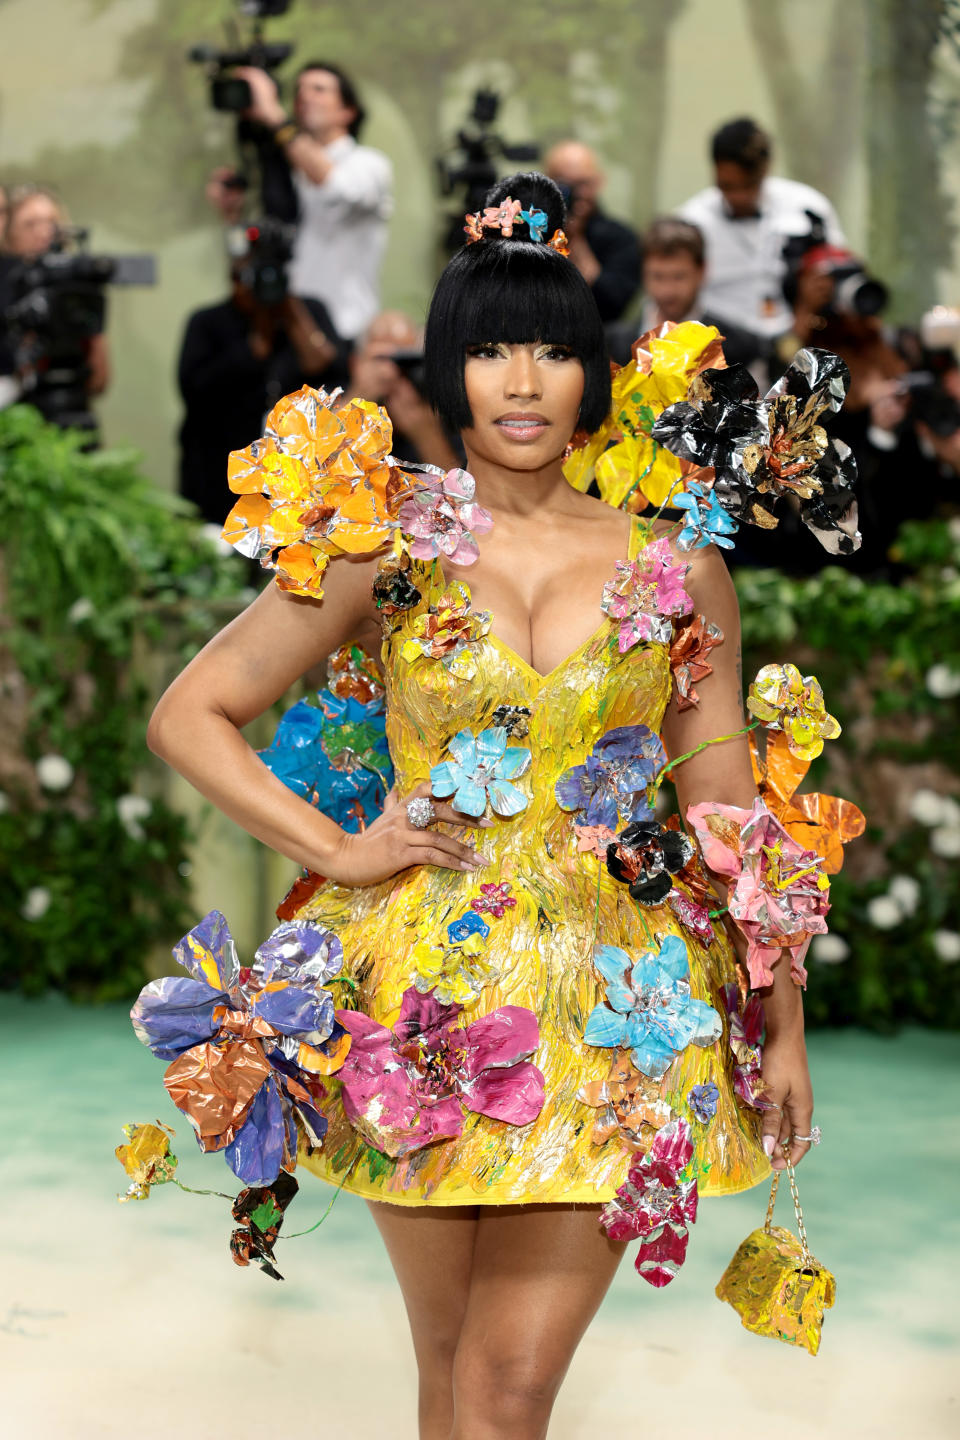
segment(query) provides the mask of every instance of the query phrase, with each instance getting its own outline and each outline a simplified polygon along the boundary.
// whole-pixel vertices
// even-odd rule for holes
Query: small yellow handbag
[[[739,1247],[716,1288],[717,1297],[730,1303],[740,1316],[744,1327],[758,1334],[805,1347],[814,1356],[819,1349],[824,1311],[835,1304],[836,1278],[811,1255],[809,1251],[793,1166],[788,1163],[786,1167],[794,1202],[799,1239],[788,1230],[771,1224],[781,1171],[774,1174],[764,1227],[751,1233]]]

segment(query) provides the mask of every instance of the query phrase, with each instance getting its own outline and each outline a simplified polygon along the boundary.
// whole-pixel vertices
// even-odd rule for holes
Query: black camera
[[[254,24],[251,40],[247,46],[224,49],[202,44],[192,47],[188,53],[189,61],[209,66],[211,106],[218,111],[239,114],[250,107],[252,98],[249,82],[231,73],[238,67],[254,67],[269,72],[279,67],[293,52],[293,46],[285,43],[267,43],[263,38],[262,23],[265,19],[285,14],[292,0],[242,0],[239,7],[242,13],[253,18]]]
[[[228,237],[228,250],[234,258],[235,271],[241,283],[249,288],[260,305],[273,306],[282,302],[289,292],[287,268],[292,257],[297,227],[267,216],[249,225],[239,228]]]
[[[532,163],[538,161],[540,150],[536,144],[509,145],[494,130],[500,104],[500,94],[490,89],[481,88],[475,93],[472,108],[465,126],[457,132],[455,142],[449,151],[436,158],[436,165],[441,194],[448,198],[458,187],[465,186],[464,211],[470,213],[482,208],[486,194],[497,181],[496,161],[498,157],[512,161]],[[448,249],[455,250],[463,243],[463,220],[460,215],[451,216],[446,242]]]
[[[425,384],[424,353],[422,349],[398,350],[387,357],[413,386],[421,397],[425,397]]]
[[[105,329],[107,285],[152,285],[156,283],[155,259],[151,255],[93,256],[84,249],[89,231],[75,227],[62,230],[48,252],[12,267],[7,280],[11,299],[2,317],[10,337],[18,371],[23,375],[23,398],[57,425],[95,432],[98,427],[87,400],[87,351],[90,339]]]
[[[828,243],[823,217],[808,209],[805,213],[810,227],[804,234],[787,237],[782,252],[786,269],[783,284],[783,293],[788,304],[795,305],[799,275],[807,259],[814,260],[814,252],[823,252],[815,257],[818,271],[829,275],[833,282],[833,293],[830,301],[823,311],[824,316],[873,317],[883,312],[889,302],[889,290],[883,283],[869,274],[851,252]]]

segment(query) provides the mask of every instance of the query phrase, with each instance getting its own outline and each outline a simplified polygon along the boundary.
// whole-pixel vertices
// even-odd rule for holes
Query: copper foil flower
[[[659,1130],[646,1154],[636,1157],[630,1167],[626,1181],[601,1211],[600,1225],[610,1238],[617,1241],[641,1240],[635,1266],[638,1274],[656,1288],[662,1288],[674,1278],[685,1259],[690,1225],[696,1221],[698,1200],[697,1179],[681,1179],[694,1154],[689,1124],[684,1119],[675,1119]]]
[[[346,643],[329,657],[327,664],[328,688],[335,696],[343,700],[353,699],[362,704],[383,698],[385,691],[381,672],[375,660],[360,646],[354,643]]]
[[[469,588],[460,582],[452,582],[442,594],[432,600],[428,608],[410,619],[402,646],[403,657],[411,662],[423,657],[440,660],[455,675],[462,679],[470,679],[476,672],[474,649],[489,631],[492,620],[490,612],[473,612]]]
[[[798,500],[801,519],[831,554],[850,554],[860,546],[855,495],[856,463],[848,446],[828,436],[818,420],[825,410],[839,411],[849,382],[848,370],[838,356],[822,349],[800,350],[792,365],[762,400],[752,374],[741,364],[725,370],[705,370],[692,380],[686,399],[666,409],[653,427],[653,438],[677,457],[715,470],[714,494],[725,511],[736,520],[774,529],[777,524],[775,501],[786,495]]]
[[[759,756],[755,732],[749,736],[753,769],[759,792],[771,812],[798,844],[822,857],[824,874],[833,875],[841,870],[844,858],[843,846],[864,833],[866,816],[853,802],[832,795],[817,793],[796,793],[809,768],[809,760],[798,756],[790,747],[787,735],[782,731],[767,731],[764,759]]]
[[[723,633],[716,625],[708,624],[704,616],[700,615],[675,626],[669,657],[670,667],[673,674],[678,710],[682,711],[700,703],[696,687],[697,683],[712,673],[713,668],[707,658],[711,649],[723,642]]]
[[[748,940],[746,960],[751,986],[758,988],[773,984],[772,966],[784,951],[790,956],[791,973],[795,983],[805,985],[806,975],[802,962],[814,934],[827,933],[825,916],[829,908],[829,883],[819,856],[798,846],[758,797],[751,811],[728,805],[708,802],[688,808],[687,819],[695,829],[706,864],[715,874],[730,877],[735,883],[730,893],[729,915]]]
[[[747,699],[747,709],[768,728],[783,731],[790,749],[795,755],[809,762],[821,754],[825,740],[838,737],[842,730],[837,720],[826,712],[822,689],[814,676],[801,677],[797,667],[789,663],[784,665],[770,664],[761,668],[750,686]]]
[[[268,415],[265,436],[229,456],[228,484],[241,497],[226,520],[222,535],[241,552],[275,571],[279,588],[316,598],[322,595],[322,577],[331,555],[373,553],[383,545],[396,528],[398,507],[408,481],[389,455],[393,427],[385,410],[371,402],[356,398],[333,412],[331,395],[305,386],[277,403]]]
[[[617,1053],[612,1061],[609,1075],[603,1081],[587,1082],[580,1088],[577,1099],[598,1111],[592,1130],[592,1141],[600,1146],[616,1133],[630,1146],[647,1149],[656,1131],[675,1118],[669,1104],[660,1097],[660,1083],[640,1073],[625,1054]]]
[[[420,602],[422,595],[413,580],[413,565],[409,553],[402,551],[383,560],[373,581],[372,590],[374,601],[380,613],[387,617],[412,608]]]

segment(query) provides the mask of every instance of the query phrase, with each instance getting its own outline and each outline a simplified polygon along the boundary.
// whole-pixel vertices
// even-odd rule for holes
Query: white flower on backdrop
[[[943,826],[931,831],[930,838],[930,847],[940,858],[953,859],[960,857],[960,827],[954,826]]]
[[[116,802],[117,813],[123,827],[132,838],[143,839],[145,834],[143,827],[140,822],[152,812],[152,805],[149,800],[142,796],[130,793],[119,796]]]
[[[89,597],[81,596],[72,604],[67,613],[67,619],[71,624],[76,625],[92,617],[95,612],[95,606]]]
[[[943,964],[950,964],[960,962],[960,933],[953,931],[941,929],[933,932],[931,939],[935,952]]]
[[[39,782],[44,789],[53,792],[65,791],[71,784],[74,778],[74,770],[67,758],[55,753],[50,753],[41,757],[36,763],[35,769]]]
[[[27,921],[36,921],[42,918],[49,908],[52,899],[50,891],[46,887],[40,886],[30,887],[27,892],[21,907],[21,914]]]
[[[894,877],[888,888],[888,893],[896,902],[906,915],[913,914],[917,907],[921,893],[921,888],[919,882],[911,876],[902,875]]]
[[[874,897],[868,901],[866,908],[867,918],[876,928],[885,930],[894,928],[905,918],[903,910],[897,901],[891,896],[887,894]]]
[[[948,699],[960,694],[960,673],[944,663],[940,662],[930,667],[926,673],[925,680],[926,687],[929,693],[936,698]]]
[[[850,954],[850,947],[841,935],[827,934],[815,936],[812,942],[810,952],[813,959],[822,964],[838,964],[844,962]]]

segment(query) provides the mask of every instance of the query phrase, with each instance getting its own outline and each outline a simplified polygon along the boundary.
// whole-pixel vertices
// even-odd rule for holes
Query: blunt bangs
[[[611,401],[609,362],[602,323],[590,288],[572,263],[545,245],[513,240],[484,241],[466,247],[453,257],[439,279],[428,313],[425,335],[425,381],[428,398],[445,426],[457,433],[473,424],[464,381],[464,366],[468,347],[488,343],[564,345],[581,361],[584,372],[584,390],[578,425],[592,433],[607,417]]]

